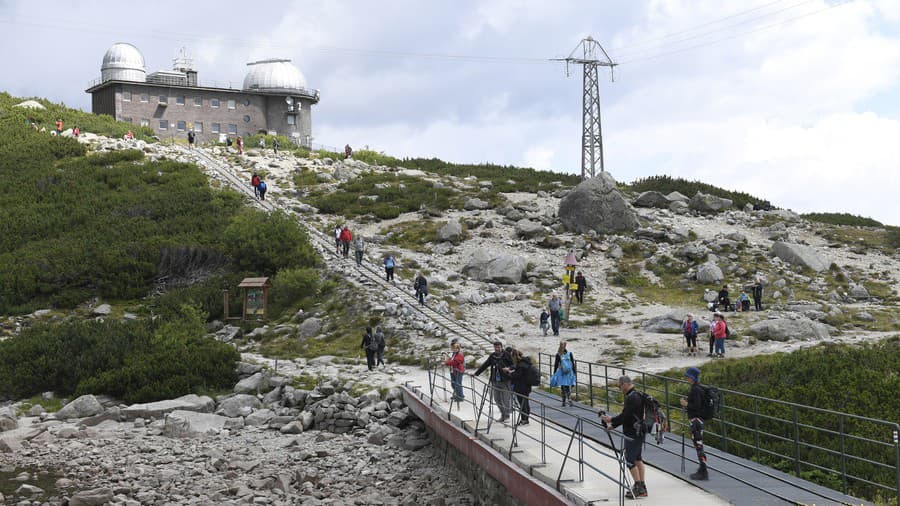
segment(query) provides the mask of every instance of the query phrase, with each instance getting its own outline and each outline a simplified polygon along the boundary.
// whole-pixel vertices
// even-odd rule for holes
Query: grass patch
[[[832,225],[851,226],[882,227],[883,224],[871,218],[845,213],[807,213],[800,216],[810,221]]]
[[[382,229],[378,232],[385,236],[385,244],[396,246],[409,250],[420,252],[430,252],[429,243],[439,242],[438,231],[445,223],[431,220],[417,220],[399,223]]]
[[[39,405],[43,407],[46,412],[51,413],[59,411],[63,406],[62,399],[54,396],[52,399],[44,399],[39,394],[23,401],[19,410],[19,416],[23,416],[34,406]]]
[[[431,182],[415,177],[370,172],[352,180],[340,184],[336,190],[315,190],[310,193],[310,204],[318,208],[322,213],[337,214],[347,217],[371,215],[379,219],[393,219],[403,213],[431,209],[441,211],[454,207],[461,207],[461,196],[450,188],[435,188]]]
[[[697,181],[690,181],[680,178],[675,178],[665,175],[637,179],[625,188],[636,193],[647,191],[657,191],[664,194],[676,191],[688,197],[692,197],[698,192],[709,194],[732,200],[734,209],[741,209],[747,204],[757,204],[767,207],[771,207],[769,201],[742,192],[732,191]]]

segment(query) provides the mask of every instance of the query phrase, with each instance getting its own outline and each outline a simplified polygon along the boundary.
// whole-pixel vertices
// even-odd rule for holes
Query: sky
[[[582,70],[551,59],[567,57],[587,35],[600,42],[616,64],[614,76],[601,68],[600,95],[606,170],[619,182],[665,174],[746,192],[797,212],[847,212],[900,226],[900,2],[893,0],[677,0],[513,1],[261,1],[235,4],[197,0],[190,2],[34,1],[0,0],[0,45],[4,50],[0,89],[16,96],[45,98],[89,111],[88,83],[99,76],[103,54],[115,42],[131,42],[143,52],[148,72],[170,68],[181,47],[189,51],[201,81],[240,87],[249,61],[275,57],[291,59],[322,97],[313,110],[313,142],[329,146],[368,147],[398,157],[436,157],[453,162],[510,164],[570,173],[581,172]]]

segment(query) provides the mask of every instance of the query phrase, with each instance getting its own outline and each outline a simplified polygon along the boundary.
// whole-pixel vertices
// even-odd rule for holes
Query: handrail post
[[[669,378],[665,378],[664,381],[665,398],[666,416],[666,420],[671,420],[670,408],[669,389]],[[660,427],[660,431],[662,430]]]
[[[720,420],[722,428],[722,443],[723,447],[722,449],[726,454],[728,451],[728,446],[727,425],[726,412],[725,397],[723,394],[721,397],[721,404],[719,410],[721,414]]]
[[[610,404],[610,400],[609,381],[608,366],[604,364],[604,384],[605,388],[606,406],[606,410],[608,413],[611,409]]]
[[[794,455],[796,476],[800,477],[800,461],[799,438],[798,410],[796,405],[792,405],[793,431],[793,437]]]
[[[545,405],[542,401],[540,405],[541,411],[541,425],[540,429],[541,433],[541,463],[546,465],[546,432],[545,434],[546,426],[546,412]]]
[[[847,494],[847,476],[846,471],[845,448],[844,415],[845,414],[841,413],[839,419],[840,444],[841,462],[842,493]]]
[[[898,506],[900,506],[900,427],[896,424],[894,424],[893,436],[893,440],[895,449],[895,458],[896,480],[896,486],[897,502]]]
[[[754,428],[755,450],[755,458],[758,463],[760,459],[760,443],[759,420],[759,407],[758,409],[759,402],[758,398],[754,398]]]
[[[579,381],[578,380],[577,367],[576,365],[577,361],[574,361],[572,365],[573,365],[573,371],[577,371],[574,375],[575,379],[575,383],[573,388],[574,392],[574,398],[577,400],[575,401],[579,400],[578,393],[578,385]]]
[[[590,405],[593,409],[594,402],[593,381],[592,383],[593,376],[592,367],[593,363],[588,361],[588,367],[589,389],[589,399]]]
[[[584,432],[583,421],[579,416],[578,426],[579,434],[579,481],[582,482],[584,481],[584,453],[583,449],[584,437]]]

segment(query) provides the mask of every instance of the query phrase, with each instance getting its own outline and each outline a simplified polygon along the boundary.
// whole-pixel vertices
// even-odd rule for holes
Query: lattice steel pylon
[[[566,74],[569,75],[569,64],[578,64],[583,66],[583,117],[581,178],[585,179],[589,177],[594,177],[598,166],[601,172],[605,171],[604,164],[599,93],[598,67],[610,67],[611,75],[615,64],[600,44],[589,36],[579,43],[567,58],[557,60],[566,62]],[[575,55],[581,49],[582,57]]]

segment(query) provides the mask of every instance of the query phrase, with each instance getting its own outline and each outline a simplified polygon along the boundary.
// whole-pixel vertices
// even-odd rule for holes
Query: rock
[[[696,276],[698,283],[706,284],[719,283],[723,281],[724,275],[721,269],[714,262],[708,262],[698,266]]]
[[[849,292],[849,296],[855,299],[869,299],[870,295],[867,289],[863,285],[859,284],[853,284],[850,288]]]
[[[44,490],[36,486],[28,484],[21,484],[15,491],[16,494],[22,496],[31,496],[40,495],[44,494]]]
[[[180,410],[211,413],[214,409],[215,403],[209,396],[198,396],[194,394],[190,394],[171,400],[166,400],[142,404],[135,404],[122,409],[122,414],[127,421],[132,421],[138,418],[148,419],[152,418],[157,419],[161,419],[165,414]]]
[[[316,317],[310,317],[303,321],[298,328],[298,335],[302,338],[308,338],[316,336],[320,334],[323,325],[321,319]]]
[[[60,420],[64,420],[72,418],[82,418],[99,414],[103,412],[104,408],[96,398],[92,395],[84,395],[74,400],[66,405],[56,413],[56,418]]]
[[[482,210],[489,209],[491,204],[478,198],[468,198],[464,204],[464,210]]]
[[[111,489],[107,488],[98,488],[77,492],[70,498],[69,503],[70,506],[79,506],[102,505],[110,503],[113,499],[113,493]]]
[[[221,431],[225,426],[228,419],[223,416],[207,413],[200,413],[189,411],[177,410],[166,416],[163,431],[163,435],[174,438],[179,437],[193,437],[210,433],[215,433]]]
[[[16,419],[12,417],[4,415],[0,415],[0,432],[10,431],[18,428],[18,423]]]
[[[252,364],[244,362],[238,362],[236,369],[237,374],[240,376],[249,376],[254,374],[262,370],[262,368],[260,365]]]
[[[617,189],[615,181],[608,172],[603,172],[599,175],[583,181],[563,197],[560,202],[558,214],[560,221],[567,229],[582,233],[592,230],[603,233],[631,232],[640,226],[637,215]]]
[[[689,208],[704,213],[717,212],[731,207],[733,202],[729,199],[722,198],[717,196],[697,192],[690,201]]]
[[[98,306],[93,309],[91,314],[95,316],[108,316],[112,310],[110,305],[105,303]]]
[[[520,219],[515,226],[515,231],[518,236],[529,238],[534,237],[543,233],[544,229],[541,223],[532,221],[528,219]]]
[[[255,411],[249,415],[245,416],[244,420],[246,426],[260,426],[265,425],[276,415],[273,411],[269,409],[261,409],[256,411]]]
[[[230,342],[236,338],[240,335],[240,328],[235,326],[229,325],[225,325],[222,329],[218,330],[215,334],[216,339],[222,342]]]
[[[262,372],[258,372],[249,377],[241,380],[234,386],[234,392],[240,394],[248,394],[260,392],[262,390],[267,390],[270,385],[267,376]]]
[[[676,191],[671,192],[665,197],[671,202],[680,202],[687,203],[692,199]]]
[[[522,257],[506,254],[492,252],[483,248],[479,248],[474,252],[462,269],[463,274],[477,280],[508,284],[518,283],[522,281],[525,275],[527,266],[526,260]]]
[[[293,421],[284,425],[279,429],[281,434],[299,434],[303,432],[303,426],[302,421]]]
[[[457,242],[461,239],[463,231],[461,223],[457,220],[450,220],[439,229],[438,236],[441,241]]]
[[[690,243],[684,245],[676,251],[676,256],[689,260],[694,261],[700,260],[706,258],[709,253],[709,249],[699,243]]]
[[[772,252],[780,259],[791,264],[798,265],[812,270],[818,272],[825,270],[828,266],[822,258],[812,247],[780,241],[776,241],[772,246]]]
[[[688,202],[678,201],[673,201],[669,206],[669,210],[677,214],[681,215],[689,213],[690,208]]]
[[[864,321],[871,322],[876,320],[876,318],[871,314],[865,311],[860,311],[855,314],[854,317],[859,320]]]
[[[633,202],[634,207],[637,207],[668,208],[672,201],[661,193],[656,191],[645,191],[638,196]]]
[[[830,338],[830,333],[826,325],[805,318],[799,319],[777,318],[758,322],[750,326],[748,333],[762,340],[787,341],[791,339],[804,340],[820,340]]]
[[[249,415],[255,409],[259,409],[261,405],[260,401],[253,395],[242,394],[238,394],[221,401],[215,413],[230,418]]]

